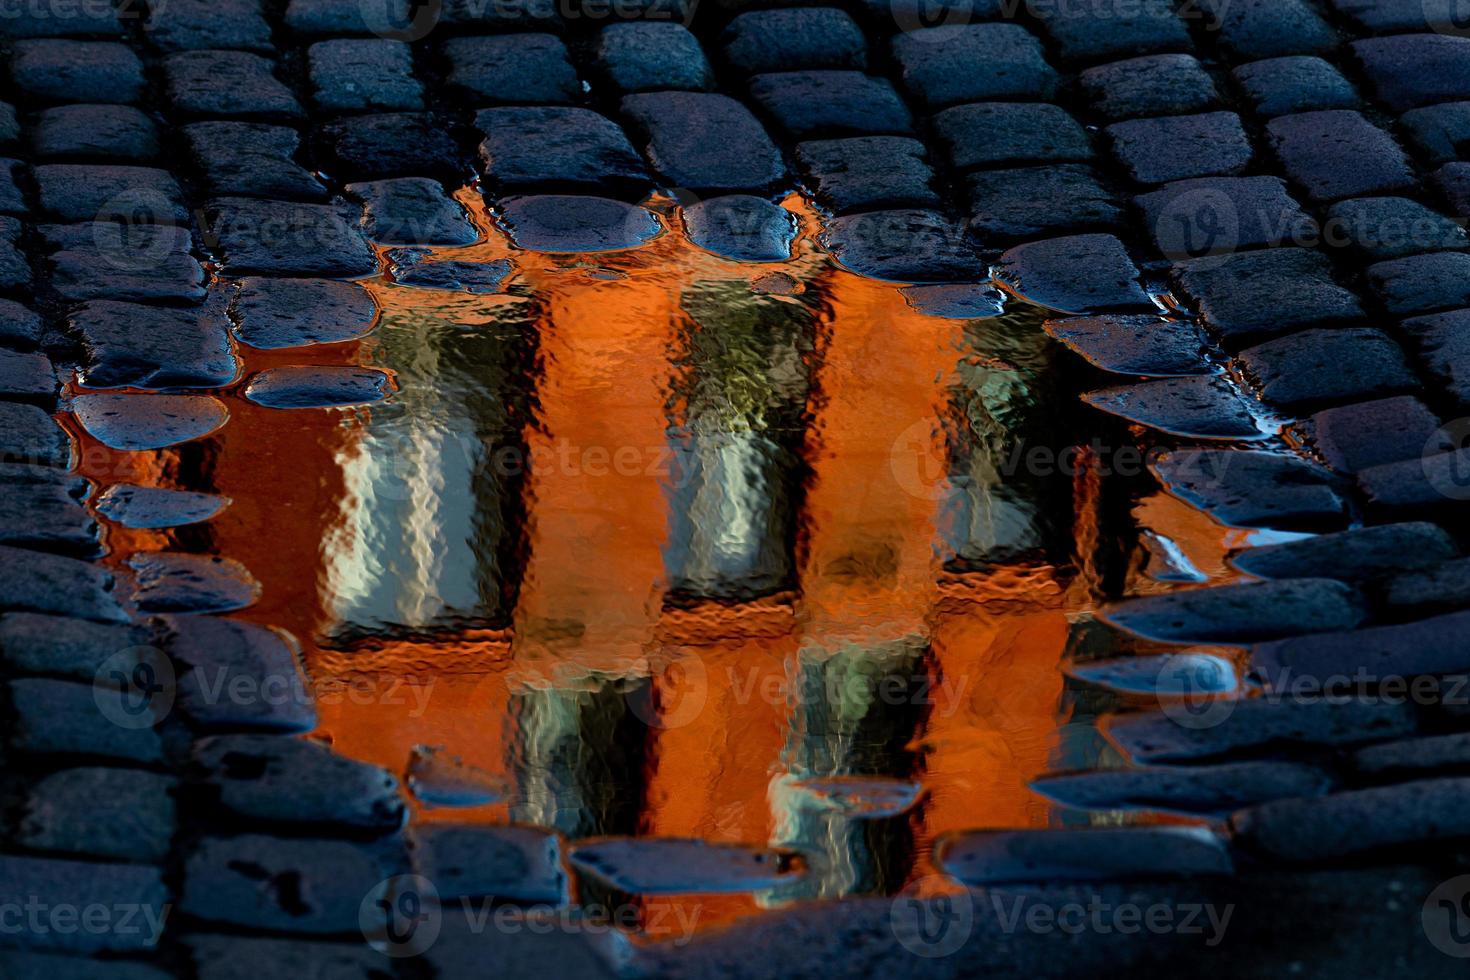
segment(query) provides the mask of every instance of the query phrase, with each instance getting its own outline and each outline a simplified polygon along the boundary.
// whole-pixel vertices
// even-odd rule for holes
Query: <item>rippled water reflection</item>
[[[972,321],[921,316],[894,286],[862,280],[834,267],[813,243],[811,214],[793,261],[745,266],[699,251],[673,230],[638,251],[605,255],[537,255],[511,250],[470,188],[464,191],[485,238],[470,248],[438,250],[419,261],[511,262],[508,295],[416,288],[381,278],[369,284],[380,309],[375,331],[359,339],[308,348],[240,351],[249,374],[284,365],[359,365],[391,372],[397,391],[378,405],[277,411],[225,392],[230,421],[202,439],[151,452],[89,454],[91,472],[106,480],[224,495],[233,503],[209,522],[169,530],[109,528],[113,561],[160,549],[220,554],[242,562],[262,584],[261,600],[238,616],[291,629],[302,641],[321,702],[321,731],[341,752],[403,772],[416,746],[435,747],[504,792],[473,808],[419,806],[416,820],[517,820],[556,828],[575,838],[612,834],[680,836],[796,848],[808,869],[795,883],[705,902],[706,917],[809,897],[890,891],[930,870],[929,846],[944,830],[1082,821],[1026,788],[1031,777],[1112,757],[1088,720],[1120,697],[1065,674],[1062,666],[1136,650],[1086,615],[1104,591],[1164,589],[1186,566],[1193,578],[1225,579],[1223,531],[1178,502],[1107,474],[1090,442],[1102,417],[1082,414],[1033,309]]]

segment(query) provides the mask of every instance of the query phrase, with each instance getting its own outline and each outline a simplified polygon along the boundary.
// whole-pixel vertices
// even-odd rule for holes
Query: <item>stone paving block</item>
[[[10,146],[20,140],[21,128],[18,121],[15,108],[7,102],[0,102],[0,147]]]
[[[923,142],[906,137],[874,136],[804,142],[796,146],[796,156],[819,204],[838,215],[854,211],[904,207],[937,208],[942,203],[933,186],[934,177]]]
[[[167,690],[143,692],[137,684],[127,691],[83,683],[46,678],[19,678],[7,682],[13,720],[8,746],[11,751],[37,754],[89,756],[154,765],[165,760],[164,744],[154,727],[167,713]]]
[[[135,665],[147,662],[148,630],[138,626],[98,622],[52,615],[19,612],[0,615],[0,656],[11,671],[24,674],[44,674],[90,682],[109,682],[105,670],[115,666],[124,677],[130,676]]]
[[[1274,801],[1236,814],[1230,823],[1238,841],[1274,861],[1301,863],[1338,859],[1408,844],[1433,845],[1437,854],[1444,843],[1470,835],[1470,815],[1463,806],[1464,793],[1470,792],[1470,778],[1421,780],[1392,786],[1346,791],[1315,799]]]
[[[1454,161],[1466,155],[1466,150],[1470,150],[1470,101],[1444,103],[1412,110],[1403,114],[1399,120],[1399,129],[1405,136],[1411,148],[1431,164],[1436,166]]]
[[[1413,187],[1416,179],[1406,157],[1390,135],[1369,123],[1358,111],[1330,110],[1283,116],[1272,120],[1266,127],[1272,148],[1284,167],[1288,177],[1304,189],[1311,200],[1323,202],[1360,195],[1381,194]]]
[[[1249,63],[1233,69],[1233,77],[1253,105],[1256,114],[1266,118],[1317,110],[1356,109],[1361,102],[1354,87],[1334,65],[1316,56],[1286,56]]]
[[[1319,252],[1282,248],[1194,260],[1174,268],[1175,287],[1196,307],[1205,326],[1233,350],[1247,343],[1303,329],[1354,324],[1367,316],[1357,297],[1335,282],[1330,261]],[[1262,304],[1262,296],[1272,296],[1271,304]]]
[[[900,290],[907,306],[923,315],[951,319],[969,320],[996,317],[1005,312],[1005,293],[990,284],[970,283],[910,285]]]
[[[481,261],[425,261],[425,249],[411,248],[398,248],[389,253],[390,261],[389,273],[394,283],[417,288],[451,290],[463,293],[483,294],[500,292],[514,270],[507,260]],[[381,377],[375,384],[377,397],[387,397]],[[354,386],[367,393],[367,377],[359,377]],[[353,380],[344,375],[342,381]]]
[[[229,838],[210,837],[200,841],[186,857],[183,891],[179,901],[179,912],[202,920],[276,932],[315,934],[357,934],[360,907],[366,897],[381,892],[380,885],[390,868],[384,860],[368,848],[337,840],[287,839],[249,834]]]
[[[944,871],[965,884],[977,887],[1031,882],[1045,883],[1228,874],[1234,869],[1227,846],[1212,832],[1203,828],[1163,827],[1099,827],[1035,830],[989,830],[953,832],[944,836],[937,847],[938,864]]]
[[[562,866],[560,841],[555,833],[535,826],[495,826],[452,824],[421,824],[408,830],[414,872],[433,882],[442,900],[465,898],[494,898],[509,902],[564,904],[568,899],[569,880]]]
[[[793,852],[769,847],[763,844],[720,843],[689,837],[605,837],[572,845],[568,861],[579,874],[607,887],[632,894],[649,895],[688,893],[696,889],[712,893],[755,892],[799,879],[803,870],[792,867]]]
[[[381,35],[408,28],[412,22],[411,0],[290,0],[285,12],[285,23],[288,29],[297,33],[311,36],[332,35]]]
[[[165,616],[159,620],[168,632],[167,651],[181,670],[178,686],[179,706],[196,728],[213,731],[303,732],[312,729],[317,721],[316,705],[299,660],[299,650],[283,634],[252,624],[206,616]]]
[[[654,22],[644,23],[611,23],[598,34],[595,57],[598,71],[613,91],[622,94],[647,91],[668,90],[708,91],[715,86],[714,73],[696,37],[683,24]]]
[[[0,159],[0,214],[24,215],[27,209],[25,197],[16,178],[26,169],[20,160]]]
[[[663,230],[657,218],[646,209],[607,198],[564,195],[539,195],[507,198],[502,203],[502,213],[513,241],[523,249],[548,252],[615,251],[638,247],[655,237]]]
[[[448,83],[479,103],[518,104],[569,104],[581,97],[581,85],[562,39],[549,34],[517,34],[493,37],[455,38],[444,43],[444,55],[450,65]]]
[[[1243,61],[1290,55],[1323,53],[1337,46],[1338,35],[1306,0],[1200,0],[1200,13],[1214,18],[1209,29],[1224,52],[1234,60]]]
[[[768,200],[748,195],[730,195],[699,201],[685,208],[683,214],[686,232],[691,242],[700,247],[730,259],[755,262],[776,262],[789,260],[798,228],[797,220],[791,212]]]
[[[151,44],[166,52],[192,50],[237,49],[271,53],[271,28],[262,14],[261,0],[169,0],[163,4],[150,5],[144,28],[145,36]]]
[[[4,486],[4,494],[0,496],[0,543],[37,550],[62,552],[85,557],[96,556],[99,544],[99,528],[89,512],[70,494],[65,486],[37,481],[18,486],[6,484],[0,474],[0,486]]]
[[[133,573],[132,604],[141,612],[226,612],[252,605],[259,597],[260,585],[240,562],[222,556],[163,552],[148,552],[135,555],[126,562]]]
[[[1262,761],[1179,767],[1164,766],[1070,772],[1047,774],[1029,783],[1032,789],[1067,807],[1094,810],[1143,809],[1176,812],[1217,814],[1277,799],[1320,796],[1333,786],[1333,776],[1322,768],[1298,763]]]
[[[654,169],[674,186],[699,193],[727,191],[756,191],[770,189],[787,175],[780,153],[754,115],[741,103],[722,94],[659,92],[626,96],[620,105],[640,134],[644,152]],[[721,132],[723,139],[708,140],[707,133]]]
[[[735,16],[725,28],[719,40],[726,62],[740,73],[751,74],[809,69],[867,69],[867,41],[862,31],[846,12],[833,8],[794,8],[752,11]]]
[[[70,324],[82,341],[85,357],[82,375],[85,384],[98,388],[121,387],[157,389],[184,387],[218,387],[232,382],[239,368],[230,348],[227,322],[220,311],[161,308],[113,301],[92,301],[80,306],[70,315]]]
[[[170,395],[151,393],[87,393],[72,398],[72,410],[87,433],[110,448],[129,451],[158,449],[201,438],[219,429],[229,416],[226,406],[216,397],[200,395]]]
[[[27,259],[18,247],[23,228],[18,219],[0,216],[0,290],[21,290],[30,286],[32,279],[32,273]]]
[[[1077,80],[1095,112],[1112,121],[1136,117],[1194,113],[1213,108],[1219,104],[1220,97],[1213,80],[1194,56],[1187,54],[1163,54],[1128,59],[1087,69],[1080,73]]]
[[[968,232],[972,240],[982,245],[1002,244],[1093,228],[1115,228],[1123,222],[1125,213],[1112,194],[1102,186],[1096,172],[1087,164],[1059,164],[1048,166],[973,172],[966,176],[965,183],[970,210]]]
[[[1225,378],[1214,376],[1196,376],[1153,380],[1096,390],[1081,396],[1085,403],[1131,422],[1173,435],[1204,439],[1256,440],[1266,436],[1253,411],[1260,406],[1243,395]]]
[[[5,402],[0,402],[0,462],[22,463],[67,468],[71,465],[71,446],[65,433],[44,410],[33,405]]]
[[[1365,32],[1378,33],[1420,32],[1431,29],[1456,27],[1453,15],[1457,9],[1451,4],[1420,0],[1328,0],[1330,6]]]
[[[17,842],[38,850],[108,858],[139,864],[161,864],[167,859],[176,827],[176,809],[173,794],[178,782],[171,777],[145,771],[99,767],[84,767],[57,771],[42,778],[26,792],[16,835]]]
[[[377,980],[392,975],[391,959],[362,942],[334,943],[224,935],[204,935],[195,933],[183,936],[182,941],[189,950],[196,967],[198,980],[257,980],[263,974],[278,971],[288,976],[318,980]]]
[[[132,225],[103,221],[68,225],[41,226],[39,230],[51,251],[46,260],[51,273],[51,286],[64,300],[83,301],[101,298],[142,302],[160,300],[201,301],[206,295],[204,270],[192,253],[192,239],[187,228],[165,225]],[[125,195],[118,203],[125,208],[129,202]],[[143,200],[140,210],[150,206]]]
[[[39,315],[16,302],[11,300],[0,299],[0,344],[26,349],[33,348],[41,338],[43,323]]]
[[[0,398],[34,402],[46,407],[54,405],[57,388],[57,375],[48,357],[42,353],[22,352],[0,349]]]
[[[1425,568],[1454,558],[1460,553],[1457,545],[1444,529],[1432,523],[1415,522],[1360,528],[1243,550],[1230,558],[1231,564],[1242,571],[1261,578],[1282,579],[1309,577],[1354,581],[1374,578],[1397,571]]]
[[[1328,209],[1323,231],[1324,243],[1331,247],[1348,247],[1366,259],[1393,259],[1426,252],[1470,248],[1470,238],[1463,225],[1407,198],[1397,197],[1372,197],[1337,202]]]
[[[1132,262],[1121,242],[1110,234],[1086,234],[1032,242],[1005,251],[993,271],[996,279],[1029,301],[1059,312],[1084,314],[1149,308],[1153,305],[1139,282],[1140,272]]]
[[[1438,252],[1376,263],[1367,269],[1367,278],[1380,303],[1393,315],[1409,316],[1460,307],[1470,306],[1470,254],[1458,252]]]
[[[1125,600],[1101,609],[1100,617],[1113,626],[1146,639],[1167,642],[1208,643],[1247,643],[1287,636],[1352,630],[1366,620],[1367,612],[1361,595],[1350,585],[1330,579],[1293,579],[1190,589]]]
[[[1403,701],[1343,696],[1297,701],[1290,699],[1248,699],[1234,703],[1217,725],[1179,725],[1176,713],[1155,711],[1107,717],[1103,733],[1128,757],[1139,763],[1191,762],[1266,750],[1356,746],[1414,735],[1417,725],[1413,706]]]
[[[1044,104],[1004,103],[983,103],[955,107],[942,111],[933,118],[933,126],[954,168],[961,170],[1010,164],[1087,161],[1094,153],[1086,131],[1060,107]]]
[[[72,105],[49,108],[39,114],[31,134],[31,144],[38,158],[53,160],[98,160],[110,162],[151,161],[160,153],[158,128],[152,118],[136,108],[112,105]]]
[[[1415,390],[1421,386],[1407,364],[1401,347],[1391,338],[1375,328],[1361,327],[1354,328],[1306,330],[1240,351],[1239,359],[1259,388],[1262,400],[1285,409],[1294,410]]]
[[[413,76],[413,59],[409,45],[398,41],[376,38],[372,39],[336,39],[313,44],[307,51],[310,78],[313,88],[313,100],[318,109],[328,112],[414,110],[423,108],[423,88]]]
[[[898,34],[892,41],[892,52],[905,90],[930,110],[958,104],[990,100],[1048,100],[1054,95],[1060,80],[1057,73],[1046,61],[1041,43],[1022,27],[1014,24],[954,24]]]
[[[1429,736],[1382,743],[1361,748],[1352,753],[1351,762],[1353,769],[1358,773],[1375,777],[1431,776],[1453,774],[1460,774],[1470,760],[1470,733],[1458,733],[1447,735]]]
[[[163,529],[204,522],[216,516],[232,502],[229,498],[214,494],[126,484],[112,484],[95,500],[98,513],[115,523],[125,527],[139,529]]]
[[[1314,245],[1321,235],[1317,224],[1286,191],[1285,183],[1273,176],[1201,178],[1176,182],[1136,198],[1135,202],[1158,249],[1174,262],[1205,256],[1224,256],[1240,248],[1294,244]]]
[[[1421,33],[1356,41],[1350,46],[1362,70],[1373,85],[1379,99],[1396,113],[1443,102],[1470,99],[1470,38]]]
[[[1067,4],[1037,4],[1028,8],[1042,23],[1067,60],[1094,62],[1136,55],[1190,50],[1192,46],[1188,30],[1167,0],[1143,0],[1136,4],[1119,5]]]
[[[1441,167],[1432,175],[1432,182],[1449,205],[1449,212],[1463,219],[1470,216],[1470,163],[1452,162]]]
[[[1355,475],[1369,508],[1377,512],[1422,515],[1425,511],[1448,510],[1470,498],[1470,451],[1464,449],[1366,468]]]
[[[1114,315],[1080,317],[1046,321],[1044,328],[1048,335],[1065,345],[1098,369],[1118,374],[1158,377],[1204,375],[1212,372],[1204,357],[1208,342],[1193,320],[1165,319],[1156,314]]]
[[[100,905],[108,911],[108,928],[48,928],[23,934],[22,944],[35,949],[50,949],[76,953],[107,951],[142,952],[156,947],[168,915],[169,892],[158,869],[140,865],[114,864],[19,855],[4,855],[0,857],[0,894],[32,897],[38,907],[54,910],[61,908],[76,910],[83,923],[86,909]]]
[[[1435,315],[1413,318],[1402,322],[1401,329],[1410,339],[1418,361],[1436,383],[1445,389],[1453,399],[1463,406],[1470,406],[1470,310],[1459,310]]]
[[[172,980],[172,975],[146,963],[127,960],[104,960],[38,953],[25,953],[15,950],[7,950],[7,980]]]
[[[1398,616],[1426,616],[1463,609],[1470,605],[1470,560],[1461,558],[1426,568],[1399,573],[1384,583],[1384,604]]]
[[[436,942],[423,955],[439,977],[473,976],[488,961],[507,976],[531,976],[544,971],[550,975],[571,980],[611,980],[620,975],[610,961],[615,957],[605,951],[606,946],[562,913],[535,909],[509,916],[504,933],[477,929],[466,916],[449,917]],[[696,967],[696,972],[703,974],[704,969]]]
[[[345,341],[355,339],[371,331],[376,323],[377,309],[371,295],[358,284],[319,279],[248,278],[243,280],[230,309],[236,335],[241,342],[260,349],[275,349]]]
[[[822,70],[755,75],[750,82],[751,96],[787,136],[794,140],[882,134],[907,135],[913,131],[913,117],[888,80],[856,71]]]
[[[340,755],[319,741],[270,735],[222,735],[195,742],[192,757],[195,778],[212,794],[223,809],[247,821],[291,825],[319,825],[385,832],[399,829],[405,821],[406,811],[397,779],[387,770]]]
[[[211,201],[206,208],[207,235],[223,257],[226,270],[232,275],[248,274],[344,277],[367,275],[377,270],[377,259],[355,223],[335,206],[226,197]]]
[[[1446,451],[1452,447],[1446,437],[1436,437],[1441,421],[1419,400],[1411,396],[1400,396],[1324,410],[1315,414],[1304,429],[1318,453],[1328,464],[1340,472],[1353,473],[1369,467],[1419,457],[1427,451]]]
[[[1191,178],[1237,174],[1252,160],[1252,148],[1236,114],[1229,112],[1214,112],[1197,115],[1176,116],[1120,122],[1107,127],[1114,153],[1135,181],[1146,184],[1156,184]]]
[[[1340,493],[1341,486],[1329,471],[1298,457],[1253,450],[1179,450],[1164,454],[1150,465],[1154,474],[1170,492],[1228,526],[1321,531],[1342,529],[1346,522],[1346,501]]]
[[[324,155],[331,161],[333,176],[343,180],[362,181],[411,176],[435,177],[451,181],[462,181],[466,173],[464,160],[457,145],[430,114],[424,113],[385,113],[338,119],[323,125],[319,131]]]
[[[50,102],[104,103],[135,103],[141,98],[145,85],[142,63],[129,47],[122,43],[44,39],[18,41],[11,52],[10,75],[17,92],[35,100]]]
[[[148,223],[180,223],[188,221],[189,213],[184,203],[182,191],[173,176],[163,169],[116,165],[88,164],[42,164],[33,169],[41,210],[63,221],[78,222],[122,219],[137,223],[139,206],[151,210],[144,218]]]
[[[345,365],[329,366],[286,366],[268,369],[253,376],[242,393],[248,400],[266,407],[278,409],[331,408],[375,403],[388,396],[393,390],[390,375],[377,369]],[[396,281],[415,284],[411,278],[395,277]]]
[[[362,230],[370,240],[388,244],[462,246],[473,244],[478,238],[478,232],[468,220],[463,208],[446,194],[441,184],[427,178],[399,178],[394,180],[348,184],[344,188],[345,193],[363,204]]]
[[[184,51],[167,56],[163,63],[168,98],[175,111],[184,116],[195,118],[256,118],[269,122],[300,118],[304,114],[292,91],[275,76],[273,62],[263,57],[244,51]]]
[[[255,122],[211,121],[189,124],[181,129],[208,191],[214,194],[293,200],[317,201],[327,199],[327,190],[315,176],[295,160],[302,139],[293,128]]]
[[[977,281],[985,278],[980,262],[963,240],[958,228],[938,212],[916,209],[896,209],[843,216],[828,222],[823,239],[834,258],[844,267],[860,275],[881,280],[922,283],[928,282]]]
[[[476,127],[485,135],[479,150],[485,173],[499,191],[506,193],[542,189],[595,191],[614,189],[631,197],[641,197],[651,185],[641,161],[619,125],[589,109],[569,107],[507,107],[484,110],[475,116]]]

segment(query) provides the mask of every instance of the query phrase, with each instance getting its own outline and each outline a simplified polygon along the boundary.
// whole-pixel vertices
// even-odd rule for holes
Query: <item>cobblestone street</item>
[[[1457,0],[825,0],[168,0],[0,0],[0,881],[0,980],[623,978],[1125,977],[1184,967],[1192,978],[1461,978],[1470,954],[1470,7]]]

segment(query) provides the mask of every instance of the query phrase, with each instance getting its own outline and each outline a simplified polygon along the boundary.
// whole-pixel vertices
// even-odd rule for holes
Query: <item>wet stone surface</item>
[[[1223,814],[1240,808],[1277,799],[1318,796],[1330,790],[1334,781],[1330,773],[1320,768],[1297,763],[1265,761],[1182,767],[1150,767],[1051,774],[1032,782],[1033,788],[1070,807],[1092,810],[1139,808],[1179,812]]]
[[[700,247],[733,260],[756,262],[777,262],[789,259],[797,228],[795,216],[780,206],[764,199],[746,195],[729,195],[696,202],[685,209],[684,216],[686,230],[690,240]]]
[[[1088,830],[966,832],[945,838],[938,857],[942,868],[968,885],[990,885],[1029,882],[1089,881],[1134,877],[1163,877],[1230,874],[1233,865],[1223,842],[1201,828],[1112,828]]]
[[[1098,390],[1084,395],[1083,400],[1096,408],[1168,433],[1207,439],[1260,439],[1267,435],[1258,424],[1250,403],[1223,377],[1170,378]]]
[[[277,409],[338,407],[376,402],[387,396],[392,384],[388,375],[373,369],[346,367],[284,367],[271,369],[254,376],[245,388],[245,397],[258,404]]]
[[[159,449],[202,437],[218,429],[227,419],[228,413],[223,403],[211,396],[143,394],[84,394],[73,399],[72,408],[78,420],[89,434],[111,448],[123,450]]]
[[[145,864],[161,864],[169,854],[176,825],[174,794],[178,782],[171,777],[139,770],[90,767],[62,770],[45,777],[27,791],[16,840],[36,850],[64,852]]]
[[[212,494],[115,483],[98,497],[96,504],[98,512],[112,521],[126,527],[144,529],[157,529],[181,526],[206,521],[215,516],[229,504],[230,499]]]
[[[1207,341],[1197,326],[1189,320],[1167,320],[1155,315],[1141,314],[1070,318],[1046,321],[1045,328],[1048,334],[1102,370],[1119,374],[1153,376],[1184,376],[1208,374],[1210,369],[1204,358]]]
[[[568,879],[562,865],[561,847],[556,836],[534,827],[433,824],[413,828],[408,833],[414,870],[436,883],[441,899],[486,897],[491,896],[512,902],[531,903],[560,903],[567,897]]]
[[[267,349],[284,348],[352,340],[371,331],[377,316],[376,306],[367,291],[356,284],[318,279],[248,278],[243,280],[230,309],[236,336],[250,346]]]
[[[169,553],[151,553],[134,557],[129,563],[134,573],[135,585],[132,601],[141,612],[225,612],[251,605],[259,596],[260,586],[239,562],[223,557]]]

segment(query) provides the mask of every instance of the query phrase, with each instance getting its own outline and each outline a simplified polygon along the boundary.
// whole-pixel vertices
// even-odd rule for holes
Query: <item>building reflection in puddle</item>
[[[888,891],[930,871],[929,843],[946,829],[1047,824],[1052,810],[1025,785],[1056,762],[1069,617],[1094,598],[1071,573],[1075,512],[1094,506],[1069,478],[1015,470],[1017,442],[1066,443],[1051,417],[1050,353],[1032,314],[968,322],[920,316],[894,288],[834,269],[807,236],[782,270],[797,286],[775,296],[757,282],[773,268],[724,261],[694,248],[673,230],[639,251],[609,255],[526,255],[489,230],[486,243],[442,256],[517,263],[512,295],[476,296],[374,283],[382,324],[368,339],[312,352],[394,371],[399,393],[371,409],[277,413],[246,406],[220,434],[209,487],[238,501],[272,500],[276,523],[238,503],[213,523],[208,547],[246,563],[266,587],[262,602],[241,615],[289,628],[302,639],[319,690],[353,681],[377,696],[323,698],[320,729],[340,752],[402,771],[413,745],[432,745],[509,780],[509,799],[471,810],[419,809],[418,820],[526,821],[580,836],[642,834],[793,846],[810,855],[809,873],[793,891],[705,901],[723,914],[804,897]],[[923,787],[914,807],[879,819],[816,804],[806,783],[866,775]],[[392,699],[385,692],[407,680],[430,696]],[[252,369],[283,355],[246,352]]]

